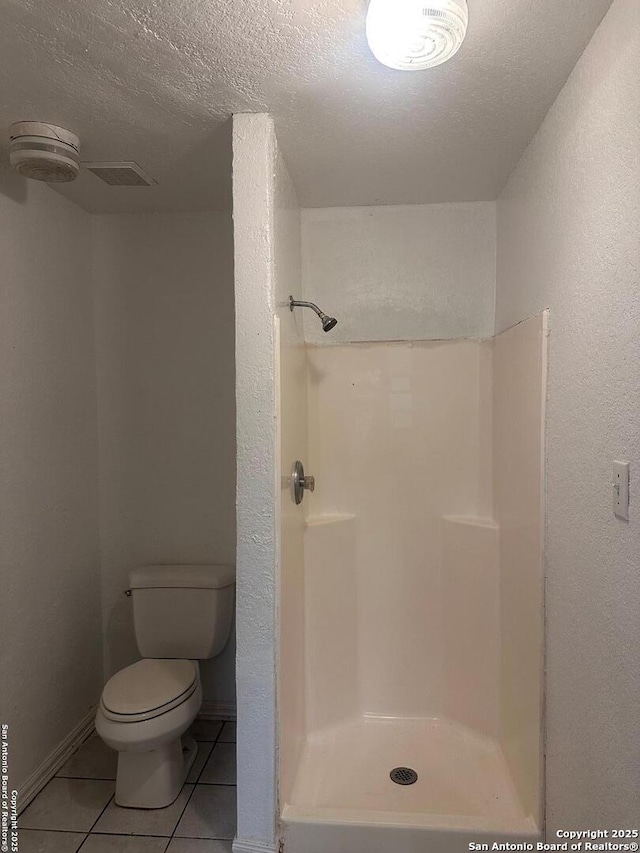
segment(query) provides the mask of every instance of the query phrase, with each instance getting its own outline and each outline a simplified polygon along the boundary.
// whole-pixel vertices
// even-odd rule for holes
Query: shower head
[[[336,326],[338,321],[334,318],[329,317],[324,314],[321,319],[322,323],[323,330],[325,333],[330,331]]]
[[[310,302],[293,300],[295,299],[291,295],[289,298],[289,306],[291,311],[293,311],[294,307],[307,307],[312,309],[317,314],[321,321],[323,330],[325,333],[331,331],[338,323],[337,319],[328,316],[318,308],[318,306]]]

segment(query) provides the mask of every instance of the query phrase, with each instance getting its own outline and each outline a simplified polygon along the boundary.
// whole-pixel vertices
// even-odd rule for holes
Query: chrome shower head
[[[338,323],[337,319],[328,316],[318,308],[318,306],[310,302],[293,300],[295,299],[291,295],[289,298],[289,306],[291,311],[293,311],[294,307],[307,307],[312,309],[317,314],[321,321],[323,330],[325,333],[331,331]]]
[[[325,333],[330,331],[336,326],[338,321],[334,318],[329,317],[326,315],[321,316],[322,328]]]

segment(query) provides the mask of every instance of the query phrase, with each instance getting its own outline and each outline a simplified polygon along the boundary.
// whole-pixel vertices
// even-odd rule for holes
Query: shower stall
[[[292,851],[304,853],[345,850],[358,853],[427,849],[416,845],[432,842],[439,851],[459,850],[470,841],[538,839],[541,822],[543,619],[542,544],[542,471],[546,318],[541,314],[491,340],[321,345],[299,347],[299,379],[306,374],[308,468],[317,479],[316,492],[304,500],[296,600],[283,588],[281,618],[280,733],[282,821]],[[282,388],[283,422],[287,416],[287,388]],[[300,637],[294,648],[286,647],[295,631]]]
[[[543,829],[544,515],[544,436],[548,331],[545,312],[493,337],[493,282],[495,278],[495,212],[491,205],[439,205],[405,208],[300,211],[269,117],[242,116],[234,124],[238,442],[238,850],[279,849],[289,853],[454,853],[477,841],[538,841]],[[292,470],[316,489],[294,492]],[[316,312],[292,310],[299,297]],[[273,795],[263,794],[274,777]]]

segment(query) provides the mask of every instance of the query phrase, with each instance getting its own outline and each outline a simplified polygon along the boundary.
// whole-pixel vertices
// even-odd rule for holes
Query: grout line
[[[205,743],[213,743],[211,750],[198,775],[194,783],[191,783],[195,785],[199,784],[206,784],[204,783],[200,783],[200,779],[204,771],[206,766],[212,758],[213,754],[218,743],[224,727],[224,721],[214,741],[205,741]]]
[[[203,842],[225,842],[229,844],[233,844],[234,838],[215,836],[216,837],[202,836],[175,836],[168,840],[171,841],[175,840],[179,842],[184,841],[189,841],[191,840]]]
[[[86,837],[76,852],[77,853],[81,850],[84,845],[89,837],[93,829],[96,825],[108,807],[115,798],[115,792],[109,799],[101,811],[96,819],[93,823]]]
[[[151,835],[147,832],[111,832],[90,832],[89,835],[92,835],[97,838],[155,838],[156,840],[165,839],[168,841],[172,840],[170,835]]]
[[[190,794],[186,801],[185,805],[176,822],[172,831],[169,840],[169,844],[174,836],[177,828],[182,818],[185,813],[191,799],[196,789],[196,783],[187,783],[192,785],[192,789]],[[196,757],[197,760],[197,754]],[[204,764],[203,767],[204,770]]]
[[[203,763],[202,767],[195,780],[193,783],[195,785],[199,784],[202,775],[209,761],[213,755],[214,749],[215,751],[216,742],[214,742],[210,751],[206,759]]]
[[[215,739],[210,753],[207,759],[204,763],[202,768],[196,780],[195,784],[198,784],[206,766],[211,759],[220,740],[224,727],[225,723],[223,722]]]
[[[105,777],[82,776],[57,776],[53,778],[60,779],[68,779],[88,781],[97,781],[114,782],[115,784],[116,778],[114,777],[109,778]]]
[[[173,839],[176,830],[183,816],[196,789],[196,784],[190,783],[188,784],[192,784],[192,789],[190,794],[186,801],[185,805],[176,822],[171,834],[169,838],[169,842]]]
[[[79,834],[88,834],[88,830],[58,829],[52,829],[41,827],[42,828],[20,827],[19,825],[18,831],[21,832],[49,832]]]
[[[89,837],[89,833],[87,833],[76,850],[75,853],[79,853],[77,852],[80,851],[81,848]]]
[[[220,740],[227,721],[225,721],[222,726],[210,754],[199,775],[195,784],[199,785],[233,787],[237,787],[237,777],[236,782],[232,783],[216,782],[202,782],[200,781],[205,768],[213,756],[216,748],[220,744],[231,745],[236,746],[235,742],[224,741]]]
[[[128,838],[132,837],[137,838],[153,838],[157,839],[164,838],[171,838],[163,834],[137,833],[132,833],[120,831],[117,832],[113,830],[109,832],[101,831],[95,831],[90,833],[91,835],[124,838]]]
[[[217,735],[210,753],[203,765],[201,770],[193,786],[191,794],[188,799],[184,809],[174,827],[169,843],[175,837],[175,833],[191,799],[196,791],[197,786],[206,766],[213,755],[225,725],[223,722]]]
[[[98,822],[113,800],[115,803],[115,792],[114,792],[92,825],[88,833],[91,833]]]
[[[217,739],[216,742],[219,741],[222,736],[223,731],[224,733],[225,726],[229,723],[236,722],[234,721],[230,721],[226,720],[228,721],[223,721],[222,727],[221,728]],[[220,741],[223,742],[230,742],[228,741]]]
[[[178,841],[188,840],[186,841],[193,840],[203,842],[210,842],[217,841],[226,842],[232,845],[234,838],[213,838],[198,836],[180,836],[175,838]],[[174,838],[173,836],[167,839],[168,844],[163,853],[166,853]],[[140,836],[128,836],[135,838]]]

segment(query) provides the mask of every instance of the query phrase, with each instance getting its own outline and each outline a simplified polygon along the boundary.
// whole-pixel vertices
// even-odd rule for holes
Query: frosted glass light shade
[[[466,0],[370,0],[366,22],[366,32],[369,45],[375,57],[384,65],[399,70],[421,70],[436,66],[447,61],[458,51],[465,37],[468,23],[468,9]]]

